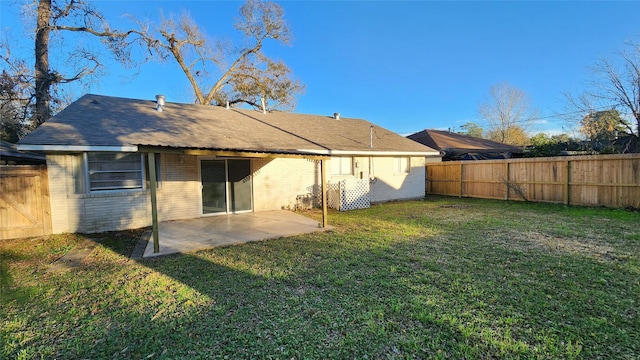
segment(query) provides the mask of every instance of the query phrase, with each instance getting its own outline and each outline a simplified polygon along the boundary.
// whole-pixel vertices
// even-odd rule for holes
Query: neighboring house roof
[[[20,148],[50,151],[106,149],[118,149],[134,151],[137,146],[148,146],[216,150],[237,150],[253,152],[336,155],[376,153],[430,155],[439,155],[438,151],[406,139],[399,135],[361,119],[334,118],[329,116],[307,115],[283,112],[273,112],[267,113],[251,110],[166,102],[161,112],[156,110],[156,101],[129,99],[88,94],[77,100],[20,141]]]
[[[11,143],[5,142],[0,142],[0,164],[7,164],[30,165],[37,165],[44,164],[46,161],[45,155],[40,153],[36,153],[25,151],[18,151],[16,145]]]
[[[478,138],[448,131],[428,129],[408,136],[406,137],[427,146],[441,151],[445,158],[456,159],[476,159],[506,157],[511,157],[515,154],[519,155],[524,153],[522,148],[485,139]]]
[[[622,153],[640,153],[640,140],[638,136],[626,135],[627,136],[622,136],[616,139],[612,142],[615,147]]]

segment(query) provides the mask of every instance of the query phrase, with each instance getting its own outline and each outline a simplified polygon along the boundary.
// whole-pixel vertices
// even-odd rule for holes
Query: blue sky
[[[640,1],[613,2],[553,1],[518,2],[454,1],[280,1],[294,37],[291,47],[271,43],[264,48],[267,55],[284,60],[307,88],[300,98],[295,112],[330,115],[337,111],[344,117],[363,118],[404,135],[428,128],[458,128],[470,120],[485,125],[478,115],[478,106],[485,101],[491,85],[505,82],[526,92],[541,115],[535,132],[568,132],[567,124],[554,115],[565,111],[564,92],[579,92],[587,85],[590,67],[600,58],[615,56],[615,52],[622,49],[626,40],[640,40]],[[161,10],[165,15],[186,10],[208,35],[235,38],[233,23],[242,1],[93,1],[115,27],[126,26],[123,13],[157,22]],[[192,98],[188,82],[174,62],[144,64],[137,76],[115,64],[109,66],[108,74],[88,89],[73,89],[74,95],[79,96],[86,92],[125,97],[154,99],[155,94],[165,94],[168,101],[187,102]],[[13,0],[1,0],[1,31],[10,31],[15,44],[14,53],[29,56],[34,43],[22,31]]]

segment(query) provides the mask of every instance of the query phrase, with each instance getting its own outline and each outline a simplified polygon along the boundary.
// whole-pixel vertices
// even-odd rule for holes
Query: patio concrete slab
[[[153,239],[151,233],[144,235],[149,238],[144,252],[143,257],[149,257],[207,249],[219,246],[229,245],[296,235],[331,229],[331,227],[321,228],[318,221],[289,211],[280,210],[274,211],[211,216],[194,219],[159,222],[159,253],[153,253]]]

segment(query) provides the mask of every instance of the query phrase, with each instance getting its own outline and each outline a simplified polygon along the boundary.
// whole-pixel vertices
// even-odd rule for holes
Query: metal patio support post
[[[156,179],[156,174],[155,153],[149,151],[148,157],[150,184],[151,205],[152,217],[152,225],[153,239],[154,253],[159,253],[159,245],[158,222],[157,209],[156,186],[157,188]]]
[[[328,223],[327,215],[327,197],[326,174],[326,160],[322,159],[320,162],[321,172],[321,180],[322,202],[322,226],[323,228],[327,227]]]

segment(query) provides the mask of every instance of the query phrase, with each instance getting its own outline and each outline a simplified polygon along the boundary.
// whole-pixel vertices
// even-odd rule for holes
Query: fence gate
[[[51,234],[51,223],[48,178],[46,167],[34,166],[0,166],[0,240],[15,238],[47,235]]]

